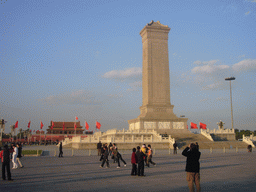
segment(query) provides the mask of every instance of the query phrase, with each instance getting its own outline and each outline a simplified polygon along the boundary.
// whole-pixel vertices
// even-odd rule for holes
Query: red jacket
[[[3,151],[4,151],[3,149],[0,153],[1,162],[3,162]]]
[[[135,152],[133,152],[131,158],[131,163],[134,164],[138,163],[138,161],[137,156]]]

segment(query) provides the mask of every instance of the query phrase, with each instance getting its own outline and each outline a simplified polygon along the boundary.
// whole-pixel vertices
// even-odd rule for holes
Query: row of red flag
[[[206,128],[207,126],[207,125],[200,122],[199,123],[200,130],[201,129],[208,129]],[[196,124],[192,122],[190,123],[191,129],[198,129],[197,124]],[[188,126],[187,127],[188,129]]]
[[[97,120],[96,123],[96,129],[100,129],[101,125]],[[85,129],[88,130],[89,130],[89,125],[85,120]],[[41,120],[40,122],[40,128],[42,129],[44,125]],[[15,124],[14,128],[18,128],[18,120]],[[76,122],[74,122],[74,128],[76,131],[77,127]],[[53,129],[54,125],[54,122],[52,121],[51,129]],[[28,130],[30,127],[31,121],[29,121],[28,124]],[[63,122],[63,132],[65,128],[65,122]],[[75,120],[75,121],[79,119],[78,118],[76,115]]]

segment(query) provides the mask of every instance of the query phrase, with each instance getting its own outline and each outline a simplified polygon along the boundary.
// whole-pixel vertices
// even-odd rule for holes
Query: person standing
[[[24,167],[21,162],[20,160],[22,156],[22,148],[21,144],[17,144],[18,152],[17,158],[17,162],[18,162],[21,168],[23,168]]]
[[[131,175],[133,176],[137,175],[137,167],[138,159],[136,153],[136,148],[133,148],[133,152],[131,158],[132,168]]]
[[[7,173],[7,177],[9,181],[11,181],[14,179],[11,179],[10,164],[10,152],[8,148],[8,145],[5,145],[3,150],[0,152],[0,156],[2,163],[2,179],[5,180],[6,180],[5,170],[6,168]]]
[[[144,154],[145,156],[144,155],[144,160],[147,167],[147,154],[148,148],[147,150],[146,144],[143,144],[141,150]]]
[[[177,154],[177,145],[176,140],[173,145],[173,150],[174,148],[173,154]]]
[[[103,168],[103,167],[106,161],[107,167],[105,168],[109,168],[108,154],[108,147],[104,145],[103,150],[104,148],[103,159],[102,163],[100,167]]]
[[[59,149],[59,157],[63,157],[63,151],[62,146],[62,142],[60,142]]]
[[[102,148],[102,144],[100,140],[98,144],[97,143],[98,156],[101,156],[102,152],[101,154]]]
[[[139,146],[137,148],[136,156],[137,154],[138,162],[138,176],[145,176],[144,173],[144,159],[146,155],[143,153]]]
[[[113,146],[111,142],[110,143],[108,147],[109,154],[111,157],[112,153],[112,146]]]
[[[117,159],[117,148],[115,143],[113,143],[112,148],[112,155],[113,163],[116,163]]]
[[[147,156],[148,154],[147,161],[147,165],[149,168],[149,163],[153,164],[155,167],[156,165],[157,164],[152,161],[152,152],[153,154],[151,147],[151,145],[148,145],[148,151]]]
[[[185,170],[187,173],[187,177],[188,185],[190,192],[194,192],[194,183],[196,186],[197,192],[199,192],[201,191],[200,184],[200,172],[199,174],[200,169],[200,165],[199,161],[201,153],[198,150],[195,144],[193,143],[190,144],[190,145],[183,150],[182,155],[186,157],[187,157]]]
[[[13,147],[12,160],[13,164],[13,168],[11,169],[17,169],[18,168],[17,161],[18,150],[16,146],[15,145],[14,143]]]
[[[195,143],[197,150],[199,150],[199,146],[198,142]]]

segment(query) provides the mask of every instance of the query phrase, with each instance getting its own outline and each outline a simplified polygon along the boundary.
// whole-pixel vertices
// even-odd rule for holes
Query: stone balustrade
[[[132,130],[134,131],[114,130],[110,130],[105,133],[99,134],[89,135],[86,137],[82,137],[80,136],[74,137],[71,139],[66,138],[63,143],[63,145],[66,145],[70,143],[97,143],[100,141],[103,143],[111,143],[109,142],[115,143],[113,142],[120,143],[149,143],[160,142],[173,144],[176,140],[170,136],[168,137],[163,137],[155,131],[154,130],[146,131]],[[140,133],[139,135],[137,134]]]
[[[210,134],[229,134],[227,133],[234,134],[235,133],[234,129],[224,129],[226,130],[222,129],[215,129],[211,130],[209,129],[205,130],[201,129],[201,131],[205,131]]]
[[[254,141],[252,141],[250,136],[247,136],[243,135],[243,142],[247,143],[248,145],[252,145],[253,148],[255,148],[255,146],[253,142]]]
[[[214,141],[212,137],[208,131],[208,128],[207,130],[201,129],[201,134],[207,138],[212,141]]]

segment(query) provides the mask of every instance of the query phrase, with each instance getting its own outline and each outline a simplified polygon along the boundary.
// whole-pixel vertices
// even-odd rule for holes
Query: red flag
[[[77,128],[77,126],[75,122],[74,124],[74,130],[78,129]]]
[[[54,124],[53,120],[52,123],[51,129],[53,130]]]
[[[31,121],[29,121],[28,124],[28,130],[30,127]]]
[[[191,122],[190,125],[191,125],[191,129],[198,129],[197,124]]]
[[[63,121],[63,132],[65,128],[65,123]]]
[[[96,121],[96,129],[100,129],[101,125],[100,123]]]
[[[13,128],[18,128],[18,120],[15,124],[15,127]]]
[[[35,130],[32,131],[35,132]]]
[[[32,132],[32,130],[29,131]]]
[[[187,128],[188,130],[188,126],[187,124]]]
[[[44,125],[43,124],[41,120],[40,122],[40,128],[42,129]]]
[[[200,122],[199,121],[200,129],[208,129],[206,128],[207,126],[207,125]]]
[[[75,119],[78,120],[78,117],[76,115]]]
[[[89,130],[89,126],[87,122],[85,120],[85,126],[86,130]]]

